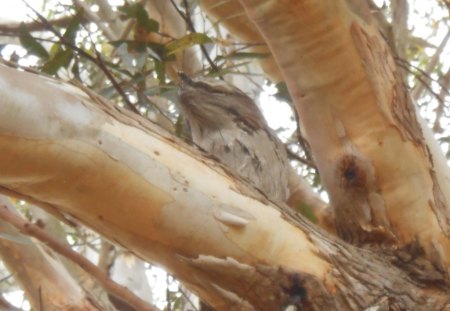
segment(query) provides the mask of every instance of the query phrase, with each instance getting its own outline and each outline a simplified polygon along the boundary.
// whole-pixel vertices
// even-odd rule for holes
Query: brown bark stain
[[[435,174],[433,167],[433,161],[432,156],[425,142],[421,127],[416,116],[416,111],[404,83],[386,46],[379,35],[371,35],[356,23],[352,23],[351,32],[355,41],[355,45],[364,61],[366,71],[368,72],[368,78],[371,79],[377,100],[376,102],[393,125],[400,133],[404,141],[410,141],[420,149],[425,157],[424,162],[428,162],[429,172],[433,185],[434,202],[431,204],[439,222],[441,229],[446,235],[450,237],[450,215],[446,203]]]
[[[336,219],[336,224],[339,235],[347,241],[357,244],[366,244],[374,243],[379,244],[388,243],[390,244],[396,241],[395,235],[392,230],[386,211],[383,199],[377,186],[377,182],[374,168],[370,160],[354,150],[353,152],[344,154],[336,159],[336,166],[335,177],[339,184],[334,188],[332,202],[335,207]]]
[[[433,212],[434,216],[427,216],[428,206],[417,206],[409,213],[420,212],[427,218],[422,220],[429,225],[430,231],[436,221],[444,235],[443,237],[438,233],[430,233],[419,230],[415,233],[420,235],[420,242],[409,239],[402,243],[421,243],[425,250],[423,261],[427,258],[436,271],[444,272],[449,260],[448,251],[442,249],[443,245],[449,245],[450,229],[450,214],[434,170],[432,156],[424,138],[423,132],[416,115],[416,110],[410,98],[406,87],[386,44],[378,33],[371,34],[358,24],[353,22],[350,29],[355,45],[361,58],[376,99],[376,103],[380,108],[390,125],[397,131],[404,142],[412,144],[412,152],[416,152],[417,171],[423,172],[420,182],[424,184],[423,191],[426,196],[428,192],[430,198],[427,202]],[[393,214],[399,207],[390,205],[389,210],[391,218],[398,218],[395,222],[404,221],[403,217],[408,213],[407,206],[401,208],[405,209],[399,214]],[[412,222],[409,228],[397,229],[397,233],[401,233],[401,229],[408,235],[413,234],[414,229]]]

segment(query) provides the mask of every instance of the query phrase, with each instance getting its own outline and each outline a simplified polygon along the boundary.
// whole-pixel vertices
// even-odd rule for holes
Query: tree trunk
[[[321,1],[317,0],[299,1],[239,0],[230,3],[245,10],[244,19],[267,44],[294,100],[335,214],[337,237],[312,224],[282,204],[275,205],[206,155],[196,150],[142,118],[110,104],[89,90],[4,66],[0,66],[0,151],[0,192],[22,197],[64,217],[79,221],[147,260],[161,264],[217,310],[279,310],[291,305],[307,310],[362,310],[373,306],[383,310],[450,310],[449,283],[450,248],[449,229],[449,173],[446,163],[429,130],[421,124],[388,48],[373,24],[366,4],[357,0]]]

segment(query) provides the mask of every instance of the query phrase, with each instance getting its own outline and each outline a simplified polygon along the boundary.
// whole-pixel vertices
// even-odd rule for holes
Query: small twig
[[[16,35],[16,37],[20,29],[20,27],[22,23],[9,23],[7,24],[0,24],[0,31],[5,34]],[[47,29],[45,27],[41,22],[37,21],[32,21],[30,22],[24,23],[24,24],[29,31],[42,31]],[[55,26],[59,26],[63,27],[68,25],[72,19],[69,15],[68,17],[64,17],[55,19],[49,21],[49,23]],[[87,22],[84,18],[81,23],[85,23]]]
[[[45,244],[57,253],[71,260],[96,279],[103,287],[106,291],[120,298],[131,305],[137,310],[154,311],[159,311],[158,309],[138,297],[124,286],[118,284],[110,279],[110,277],[87,259],[67,246],[57,240],[46,231],[42,229],[38,226],[25,220],[18,215],[16,215],[10,211],[5,205],[0,205],[0,219],[1,219],[17,228],[20,232],[33,237]]]
[[[313,163],[312,156],[310,151],[310,147],[308,142],[304,137],[301,132],[300,126],[300,122],[298,114],[296,110],[297,109],[293,109],[295,120],[297,126],[296,129],[297,139],[304,152],[306,157],[305,161],[309,162],[308,163],[304,162],[301,162],[313,168],[318,172],[317,168],[316,167]]]
[[[442,116],[446,115],[445,110],[445,97],[446,95],[444,89],[443,90],[442,88],[438,98],[439,99],[443,100],[441,101],[438,100],[439,104],[436,108],[435,113],[436,113],[436,117],[434,121],[433,128],[432,126],[433,131],[438,132],[442,132],[443,130],[439,122]],[[450,70],[443,76],[442,81],[442,83],[446,85],[450,84]]]
[[[417,75],[413,72],[406,66],[402,64],[399,64],[400,67],[403,68],[412,74],[417,78],[419,82],[421,82],[428,91],[438,100],[439,104],[444,105],[445,103],[444,101],[431,87],[420,75]],[[448,92],[447,88],[443,86],[439,83],[444,91],[448,93]]]
[[[193,309],[194,307],[194,311],[198,311],[199,309],[197,308],[192,300],[182,288],[179,288],[178,290],[191,306]]]
[[[186,13],[185,15],[178,7],[174,0],[170,0],[175,9],[182,18],[185,21],[188,28],[192,33],[196,33],[196,31],[191,18],[187,1],[183,0],[183,3],[185,7]],[[203,54],[210,66],[214,72],[219,72],[219,68],[217,66],[212,60],[209,55],[204,45],[200,43],[200,48]]]
[[[94,44],[94,49],[96,57],[94,57],[82,49],[73,44],[67,40],[57,31],[54,28],[44,16],[43,16],[33,8],[25,1],[25,4],[37,15],[39,20],[43,23],[46,28],[55,35],[59,39],[61,43],[75,51],[80,55],[84,57],[92,62],[96,65],[102,70],[124,101],[129,108],[136,113],[140,114],[138,109],[131,103],[124,91],[120,86],[120,85],[108,69],[105,64]]]
[[[406,60],[396,57],[395,56],[395,60],[399,65],[400,66],[405,69],[412,74],[421,82],[426,86],[428,85],[424,80],[420,79],[421,77],[413,72],[410,68],[412,68],[416,70],[422,75],[429,79],[431,81],[436,83],[449,94],[450,94],[450,90],[443,84],[432,77],[426,72],[420,68],[412,64]],[[437,96],[434,92],[433,95]]]
[[[286,149],[288,156],[289,157],[299,162],[312,168],[317,170],[316,166],[315,165],[311,160],[303,158],[297,154],[288,147],[286,146],[285,150]]]
[[[429,74],[435,70],[437,66],[442,55],[442,53],[446,47],[448,42],[450,39],[450,27],[447,31],[447,33],[441,42],[437,47],[434,52],[433,56],[430,58],[425,66],[424,71],[425,72]],[[420,97],[424,88],[423,84],[416,84],[413,89],[411,93],[412,98],[416,100]]]

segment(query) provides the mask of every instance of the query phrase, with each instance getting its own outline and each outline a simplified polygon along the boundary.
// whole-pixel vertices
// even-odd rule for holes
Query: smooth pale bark
[[[147,260],[161,264],[219,310],[276,310],[290,304],[302,305],[308,310],[356,310],[384,303],[383,296],[404,307],[428,310],[443,308],[448,304],[446,293],[432,287],[420,288],[385,258],[332,239],[285,207],[275,207],[260,194],[250,189],[205,156],[189,148],[176,138],[161,132],[146,120],[110,105],[90,92],[40,76],[0,66],[0,90],[2,100],[0,112],[0,191],[17,195],[75,218]]]
[[[211,290],[213,279],[206,282],[204,272],[198,271],[202,265],[213,265],[209,269],[223,263],[240,268],[238,262],[252,264],[280,265],[295,271],[305,271],[323,278],[329,264],[314,254],[314,247],[305,234],[283,219],[279,211],[250,197],[244,196],[237,191],[246,187],[219,168],[213,169],[216,163],[189,151],[178,139],[160,133],[145,120],[128,114],[90,97],[75,87],[42,77],[2,66],[0,87],[2,95],[0,110],[0,189],[6,193],[21,196],[48,209],[61,211],[79,220],[148,260],[162,264],[205,296],[228,305],[231,298],[222,291],[220,282]],[[204,254],[200,263],[193,260]]]
[[[93,305],[90,298],[70,275],[62,264],[49,252],[29,238],[23,235],[15,228],[3,220],[0,220],[0,231],[2,235],[8,235],[10,238],[0,235],[0,257],[10,272],[21,287],[34,310],[46,310],[50,311],[69,310],[99,310],[97,306]],[[11,202],[5,196],[0,196],[0,208],[6,208],[14,212],[16,212]]]
[[[312,149],[324,185],[330,196],[336,215],[336,224],[340,236],[354,244],[363,245],[383,245],[384,250],[393,252],[414,277],[436,283],[449,285],[450,249],[450,214],[448,206],[450,199],[449,171],[445,160],[428,128],[421,125],[385,41],[371,22],[370,13],[364,1],[322,1],[318,0],[296,1],[240,0],[248,15],[263,35],[281,69],[295,103]]]

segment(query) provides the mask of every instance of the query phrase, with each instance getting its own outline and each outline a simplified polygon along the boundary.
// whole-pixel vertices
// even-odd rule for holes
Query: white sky
[[[26,6],[23,1],[19,0],[0,0],[0,22],[11,21],[21,21],[26,19],[28,10]],[[42,0],[28,0],[27,2],[34,8],[39,9],[42,5]]]

